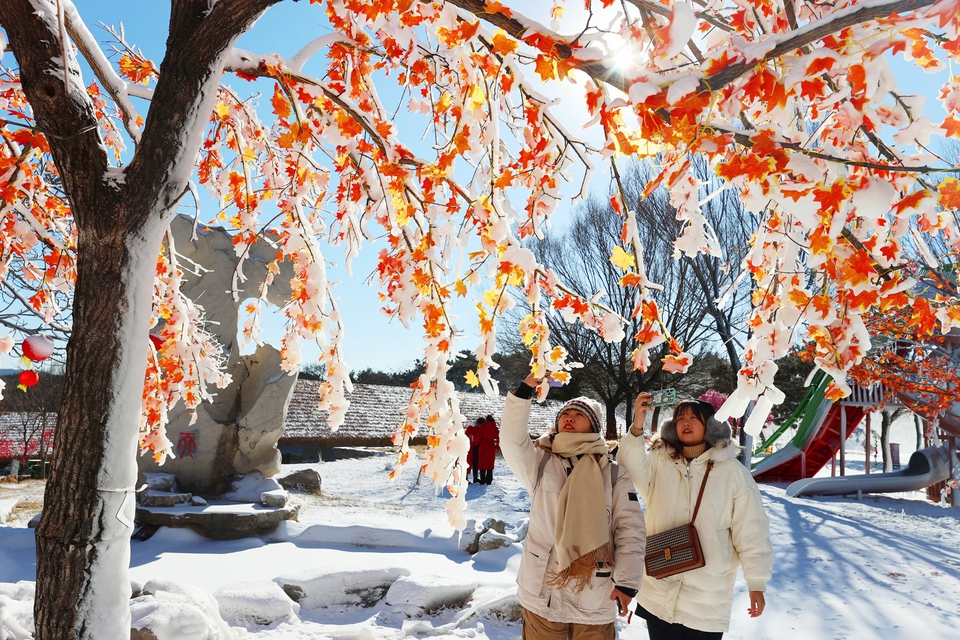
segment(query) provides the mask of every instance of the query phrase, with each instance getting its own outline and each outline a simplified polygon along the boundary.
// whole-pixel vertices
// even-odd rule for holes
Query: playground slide
[[[960,437],[960,402],[955,402],[951,407],[941,418],[938,427],[956,437]]]
[[[792,441],[778,451],[753,465],[752,474],[757,482],[789,482],[812,477],[837,454],[843,441],[851,434],[865,414],[861,407],[846,407],[845,421],[841,415],[842,407],[825,398],[824,393],[831,379],[825,375],[818,375],[791,417],[790,427],[796,424],[797,432]],[[844,434],[839,433],[844,422],[846,428]]]
[[[801,479],[789,485],[786,492],[790,497],[818,495],[845,495],[859,492],[868,493],[879,493],[913,491],[923,489],[930,485],[946,480],[950,475],[950,463],[948,445],[926,448],[913,453],[906,468],[891,473],[870,474],[838,477]]]

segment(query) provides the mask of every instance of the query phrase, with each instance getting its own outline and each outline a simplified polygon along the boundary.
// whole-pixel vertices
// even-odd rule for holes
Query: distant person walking
[[[479,447],[481,436],[481,420],[478,419],[470,423],[465,430],[465,434],[468,437],[470,444],[467,463],[467,473],[468,481],[472,473],[472,482],[476,484],[480,483],[478,462],[479,454]]]
[[[500,436],[496,422],[492,416],[488,415],[482,421],[478,420],[479,437],[477,463],[479,471],[479,484],[492,484],[496,455],[499,450]]]

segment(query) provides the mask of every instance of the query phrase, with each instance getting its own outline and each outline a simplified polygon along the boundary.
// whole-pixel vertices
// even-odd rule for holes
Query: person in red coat
[[[480,470],[479,481],[482,484],[492,484],[496,453],[499,449],[499,430],[495,420],[489,415],[478,424],[479,436],[478,453],[475,466]]]
[[[479,445],[481,434],[481,427],[480,420],[475,420],[466,427],[465,432],[469,440],[470,444],[467,460],[467,473],[468,481],[472,471],[473,481],[475,484],[480,482],[478,465],[477,465],[479,453]]]

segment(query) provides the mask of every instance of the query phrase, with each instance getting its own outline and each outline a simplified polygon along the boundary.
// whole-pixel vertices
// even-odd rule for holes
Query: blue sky
[[[381,314],[376,286],[367,286],[364,281],[377,267],[377,255],[384,242],[367,243],[360,256],[353,261],[352,278],[339,266],[328,269],[330,281],[340,281],[334,291],[346,325],[345,351],[347,364],[356,370],[368,367],[389,370],[407,367],[420,357],[423,345],[419,325],[409,329]],[[148,58],[159,64],[163,56],[169,12],[169,2],[149,0],[133,3],[128,0],[76,0],[78,11],[99,41],[110,37],[97,23],[118,27],[122,21],[128,43],[138,46]],[[288,58],[311,40],[331,31],[325,24],[322,7],[303,1],[282,3],[266,12],[251,31],[241,37],[236,46],[262,54],[275,53]],[[242,96],[257,90],[272,92],[272,82],[248,83],[227,78],[227,82]],[[471,349],[478,343],[468,307],[461,304],[461,327],[474,335],[465,337],[461,347]],[[283,320],[279,315],[274,319],[264,319],[264,339],[279,345]],[[208,219],[217,208],[215,201],[201,203],[201,219]],[[342,265],[342,249],[325,247],[328,259]],[[304,364],[317,359],[317,347],[304,345]],[[269,92],[260,102],[269,109]],[[317,60],[324,60],[322,52]],[[138,105],[142,113],[145,106]]]

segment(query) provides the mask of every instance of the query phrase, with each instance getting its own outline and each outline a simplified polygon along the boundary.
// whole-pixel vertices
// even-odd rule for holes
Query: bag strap
[[[534,491],[538,488],[542,478],[545,467],[548,461],[552,454],[543,450],[544,455],[541,457],[534,486]]]
[[[708,462],[706,471],[703,479],[701,485],[695,507],[691,520],[692,524],[696,519],[699,508],[704,490],[705,484],[713,466],[713,461]]]

